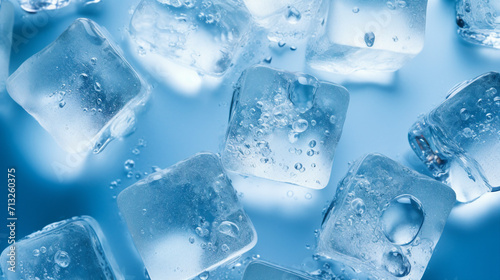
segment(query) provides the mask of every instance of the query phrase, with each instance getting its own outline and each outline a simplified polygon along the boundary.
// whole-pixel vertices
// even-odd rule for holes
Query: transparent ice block
[[[19,4],[20,4],[21,8],[27,12],[34,13],[44,10],[54,10],[58,9],[63,8],[69,5],[70,3],[75,2],[78,4],[83,6],[100,2],[100,0],[18,0]]]
[[[482,45],[496,48],[500,48],[500,1],[494,0],[457,0],[456,7],[456,22],[458,26],[458,32],[461,37],[470,42]]]
[[[89,216],[81,216],[48,225],[41,230],[29,235],[15,243],[15,251],[11,251],[10,246],[5,249],[0,257],[0,266],[7,280],[34,279],[84,279],[107,280],[124,279],[117,267],[108,247],[106,240],[97,222]],[[10,270],[12,257],[15,252],[15,272]]]
[[[314,280],[310,277],[305,274],[306,273],[295,272],[288,269],[284,268],[268,263],[260,261],[256,261],[249,264],[245,270],[242,280]]]
[[[328,82],[322,82],[309,75],[282,71],[262,66],[256,66],[246,70],[241,76],[234,92],[225,144],[222,154],[222,160],[225,168],[238,173],[294,184],[316,189],[324,188],[328,183],[333,162],[334,152],[341,135],[349,101],[349,94],[345,88]]]
[[[408,0],[404,1],[394,0],[330,0],[323,3],[324,19],[317,34],[310,39],[307,50],[306,59],[309,66],[314,69],[345,74],[360,70],[369,71],[395,71],[399,69],[407,62],[420,53],[424,44],[427,0]]]
[[[0,94],[5,88],[5,82],[8,76],[9,71],[10,51],[11,53],[12,36],[14,20],[14,9],[12,4],[8,1],[4,0],[0,0]]]
[[[122,57],[121,52],[106,36],[106,32],[90,19],[77,19],[60,37],[47,47],[24,62],[7,80],[7,89],[11,97],[39,122],[66,151],[80,153],[87,152],[91,149],[96,153],[101,151],[110,140],[127,134],[133,129],[136,112],[146,100],[149,93],[149,88],[126,60]]]
[[[207,153],[200,153],[171,167],[153,174],[124,190],[118,197],[118,206],[127,224],[135,244],[143,260],[151,280],[168,279],[190,279],[207,270],[211,270],[225,262],[239,256],[253,247],[256,243],[256,233],[254,227],[237,200],[236,193],[222,168],[218,156]]]
[[[251,16],[241,0],[215,0],[211,1],[205,0],[194,1],[190,0],[143,0],[135,11],[130,24],[130,33],[134,41],[145,51],[157,53],[179,64],[193,68],[205,74],[219,76],[225,73],[235,59],[241,47],[246,41],[252,25]]]
[[[448,98],[440,105],[415,123],[410,130],[408,137],[411,147],[430,170],[436,178],[448,183],[456,192],[458,202],[471,202],[486,192],[500,190],[500,73],[490,72],[459,85],[452,89]]]
[[[324,218],[317,246],[318,254],[344,263],[356,269],[368,272],[373,275],[385,279],[420,279],[424,272],[442,232],[451,209],[455,202],[455,194],[449,187],[433,179],[417,173],[384,156],[377,154],[369,154],[352,165],[345,178],[339,183],[335,197]]]

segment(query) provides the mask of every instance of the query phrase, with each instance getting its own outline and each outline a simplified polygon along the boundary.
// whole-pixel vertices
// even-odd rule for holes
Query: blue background
[[[151,78],[132,55],[136,50],[129,48],[127,42],[127,27],[138,0],[104,0],[94,11],[77,11],[73,6],[60,11],[28,15],[16,7],[15,35],[10,66],[11,74],[25,60],[49,44],[77,17],[88,17],[107,28],[113,38],[124,50],[125,57],[154,85],[152,96],[143,114],[139,115],[136,133],[124,139],[113,141],[102,153],[83,159],[68,157],[34,119],[4,93],[0,93],[0,172],[7,173],[7,168],[15,167],[17,171],[17,195],[18,239],[48,224],[77,215],[91,215],[100,223],[126,279],[144,279],[143,266],[135,251],[117,210],[115,196],[119,191],[135,182],[136,178],[127,178],[123,166],[124,161],[131,158],[137,163],[134,172],[151,172],[151,166],[167,167],[200,151],[218,152],[225,132],[233,83],[239,74],[233,71],[219,87],[201,89],[198,93],[187,95]],[[407,131],[419,114],[427,112],[444,100],[448,90],[458,83],[489,71],[500,71],[500,51],[467,44],[456,35],[454,0],[429,0],[426,43],[422,53],[395,74],[369,78],[364,82],[345,81],[344,77],[314,72],[319,78],[342,82],[351,93],[351,101],[342,137],[337,149],[330,183],[325,189],[317,191],[234,176],[234,185],[242,194],[242,201],[255,226],[259,236],[258,244],[247,256],[258,255],[263,259],[289,267],[300,269],[311,257],[315,241],[314,230],[320,227],[323,209],[333,197],[338,182],[347,171],[348,163],[369,152],[380,152],[420,171],[425,172],[407,144]],[[500,279],[500,193],[490,193],[468,205],[457,205],[452,212],[423,279]],[[311,72],[303,66],[304,46],[292,51],[286,46],[280,50],[275,46],[269,48],[262,42],[261,57],[273,56],[271,66],[290,70]],[[0,216],[6,217],[6,188],[2,187],[0,202]],[[2,225],[0,246],[6,247],[6,231]],[[119,187],[110,190],[110,182],[121,179]],[[145,139],[146,147],[138,147],[139,139]],[[63,172],[56,172],[54,166],[64,167]],[[138,156],[131,152],[137,146],[140,151]]]

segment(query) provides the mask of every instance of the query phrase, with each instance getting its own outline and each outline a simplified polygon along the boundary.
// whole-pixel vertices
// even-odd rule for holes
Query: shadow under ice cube
[[[226,141],[222,155],[222,161],[226,169],[239,173],[298,185],[316,189],[324,188],[328,183],[332,167],[335,150],[341,135],[349,101],[349,94],[345,88],[334,84],[319,81],[311,75],[281,71],[261,66],[256,66],[246,70],[242,75],[234,92]]]
[[[12,40],[12,36],[14,21],[14,9],[12,4],[8,1],[0,0],[0,93],[2,93],[5,87],[5,80],[7,79],[9,71],[9,65],[11,48]]]
[[[391,279],[420,279],[424,272],[442,232],[451,209],[455,202],[455,194],[450,188],[439,182],[415,172],[382,155],[370,154],[359,160],[352,166],[343,180],[339,183],[335,198],[324,219],[318,242],[317,250],[320,255],[342,262],[356,269],[368,272],[375,276]]]
[[[145,101],[149,93],[149,88],[124,58],[114,43],[107,39],[103,30],[95,23],[88,19],[77,19],[60,37],[47,47],[24,62],[7,80],[7,89],[11,97],[39,122],[66,151],[80,153],[87,152],[91,149],[96,153],[100,152],[111,139],[126,135],[133,129],[135,122],[135,113]]]
[[[118,197],[118,206],[127,224],[135,244],[143,260],[149,275],[153,280],[166,279],[190,279],[205,271],[210,270],[248,251],[256,244],[257,238],[254,227],[237,200],[236,193],[223,170],[218,156],[207,153],[200,153],[171,167],[153,174],[124,190]]]
[[[15,253],[16,263],[15,272],[9,271],[10,246],[5,249],[0,257],[0,265],[7,280],[22,279],[83,279],[108,280],[123,279],[108,248],[105,238],[97,222],[89,216],[81,216],[48,225],[41,230],[29,235],[15,243]]]
[[[432,172],[435,177],[448,183],[457,192],[457,200],[461,202],[471,202],[487,192],[500,190],[500,73],[490,72],[456,86],[450,93],[447,99],[440,105],[414,124],[409,132],[408,137],[411,146],[414,151]]]

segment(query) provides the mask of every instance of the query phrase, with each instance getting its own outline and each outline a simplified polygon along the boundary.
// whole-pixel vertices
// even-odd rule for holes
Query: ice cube
[[[360,70],[373,71],[395,71],[402,67],[405,63],[414,57],[423,49],[424,40],[427,0],[408,0],[404,1],[394,0],[374,0],[370,1],[360,0],[334,0],[325,2],[324,15],[325,20],[316,36],[312,37],[308,45],[306,58],[308,65],[314,69],[340,73],[349,73]]]
[[[6,248],[0,256],[0,265],[7,280],[20,279],[99,279],[114,280],[123,278],[110,252],[105,239],[97,222],[89,216],[81,216],[48,225],[41,230],[31,234],[20,240],[13,245]],[[10,249],[15,246],[14,252]],[[12,265],[16,266],[11,270]]]
[[[59,38],[47,47],[24,62],[7,80],[7,89],[11,97],[38,121],[54,138],[62,147],[71,152],[86,152],[92,148],[96,154],[111,140],[130,132],[135,122],[135,111],[145,102],[150,89],[122,56],[119,49],[104,35],[104,31],[93,21],[86,19],[77,19]]]
[[[335,149],[340,138],[349,101],[349,94],[345,88],[334,84],[319,81],[312,76],[306,74],[285,72],[262,66],[256,66],[246,70],[242,75],[234,92],[226,141],[222,154],[222,160],[225,168],[235,172],[303,186],[316,189],[324,188],[329,181]]]
[[[386,279],[421,279],[435,246],[438,241],[455,200],[455,194],[449,187],[431,178],[419,174],[382,155],[370,154],[355,163],[338,186],[336,195],[324,219],[318,242],[318,254],[344,263],[356,269],[369,272],[373,275]]]
[[[205,74],[217,76],[224,73],[235,59],[241,47],[247,39],[252,24],[251,17],[241,0],[214,0],[210,1],[174,0],[143,0],[135,11],[130,24],[130,34],[132,38],[141,48],[143,52],[154,52],[182,65],[191,67]]]
[[[245,4],[257,23],[265,28],[269,31],[268,38],[272,41],[279,42],[283,41],[288,43],[305,38],[310,34],[312,22],[315,22],[319,9],[321,1],[317,0],[244,0]]]
[[[458,0],[456,8],[457,8],[456,20],[458,27],[458,32],[461,37],[470,42],[496,48],[500,48],[500,1],[468,0]]]
[[[8,76],[10,55],[12,40],[12,36],[14,20],[14,12],[13,5],[8,1],[0,0],[0,93],[5,89],[5,81]]]
[[[464,202],[471,202],[486,192],[500,190],[500,73],[490,72],[463,83],[452,89],[448,98],[440,105],[414,124],[410,131],[408,136],[411,147],[432,172],[435,177],[449,184],[457,194],[457,200]]]
[[[224,172],[217,156],[209,153],[200,153],[167,169],[155,173],[124,190],[118,197],[118,206],[127,224],[135,244],[144,262],[151,279],[189,279],[205,271],[213,268],[250,250],[256,243],[256,233],[252,224],[238,202],[236,193]]]
[[[100,2],[100,0],[18,0],[19,4],[20,4],[21,8],[27,12],[34,13],[44,10],[54,10],[66,7],[72,2],[77,2],[79,5],[84,6]]]
[[[308,277],[305,273],[297,272],[292,271],[272,264],[260,261],[256,261],[249,264],[246,269],[243,276],[242,280],[275,280],[279,279],[294,280],[311,280],[314,278]]]

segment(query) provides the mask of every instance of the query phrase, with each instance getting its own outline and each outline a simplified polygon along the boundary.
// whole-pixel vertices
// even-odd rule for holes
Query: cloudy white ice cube
[[[92,150],[96,153],[101,151],[113,138],[120,137],[130,132],[134,128],[136,110],[146,101],[150,89],[121,54],[119,48],[105,35],[106,31],[89,19],[77,19],[62,35],[47,47],[24,62],[7,80],[7,89],[11,97],[39,122],[66,151],[80,153]]]
[[[441,104],[419,120],[413,125],[409,132],[408,138],[412,148],[433,174],[437,178],[446,182],[457,192],[457,199],[462,202],[469,202],[476,199],[486,192],[500,190],[500,73],[490,72],[460,84],[450,91],[448,98]]]
[[[294,184],[316,189],[324,188],[329,181],[335,149],[340,138],[349,101],[349,94],[345,88],[328,82],[322,82],[307,74],[286,72],[263,66],[255,66],[246,70],[241,76],[234,92],[225,144],[223,148],[222,159],[225,169],[239,173]]]
[[[384,279],[421,279],[445,225],[448,216],[455,202],[455,194],[449,187],[433,179],[417,173],[384,156],[377,154],[369,154],[352,165],[345,178],[339,183],[335,197],[325,216],[319,238],[317,250],[318,254],[344,263],[358,270],[362,270]]]
[[[3,91],[5,87],[5,82],[8,76],[9,71],[10,51],[11,53],[12,36],[14,20],[14,9],[12,4],[8,1],[4,0],[0,0],[0,92],[4,92]]]
[[[113,280],[124,279],[117,267],[108,247],[107,242],[97,222],[89,216],[81,216],[47,225],[41,230],[33,233],[15,242],[15,271],[9,270],[12,251],[7,247],[0,256],[0,266],[7,280],[28,279],[82,279]]]
[[[223,170],[218,156],[208,153],[200,153],[171,167],[153,174],[124,190],[118,197],[118,206],[127,224],[135,244],[143,260],[149,275],[153,280],[166,279],[190,279],[205,271],[210,270],[229,260],[239,256],[253,247],[256,243],[256,231],[239,203],[235,191]]]

